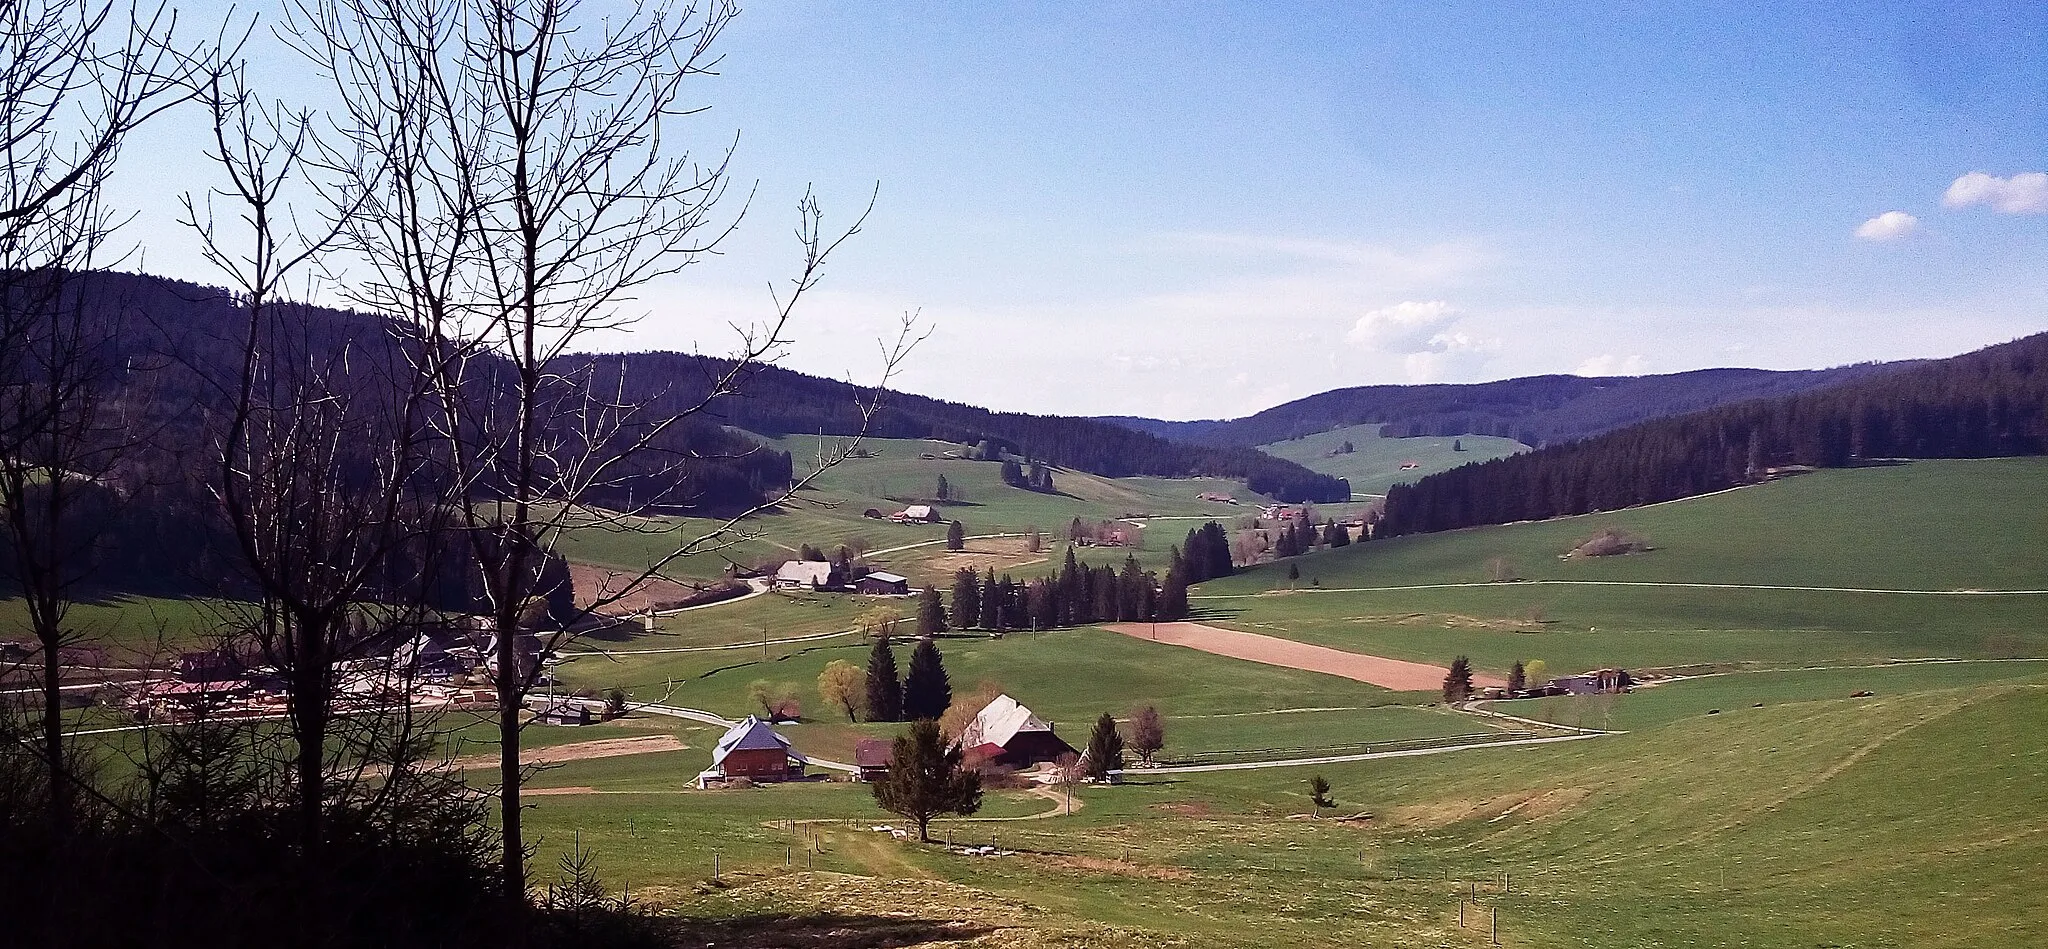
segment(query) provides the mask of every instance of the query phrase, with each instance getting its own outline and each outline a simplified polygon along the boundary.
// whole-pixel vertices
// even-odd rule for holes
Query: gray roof
[[[751,715],[727,731],[716,744],[712,763],[715,768],[732,752],[738,750],[767,750],[779,749],[798,761],[807,762],[807,758],[794,750],[787,739],[777,733],[766,723]]]
[[[888,583],[908,583],[908,578],[903,576],[881,571],[872,571],[865,575],[869,578]]]

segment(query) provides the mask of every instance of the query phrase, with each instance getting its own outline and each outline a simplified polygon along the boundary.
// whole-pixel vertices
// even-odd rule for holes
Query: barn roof
[[[821,561],[792,560],[784,563],[777,571],[775,579],[779,582],[789,582],[822,586],[830,585],[832,577],[832,563]]]
[[[855,765],[862,768],[886,767],[891,763],[893,756],[893,744],[890,740],[875,738],[865,738],[858,741],[855,748]]]
[[[770,750],[779,749],[795,760],[808,763],[808,759],[793,749],[788,740],[776,732],[766,723],[751,715],[731,727],[719,740],[714,749],[712,763],[714,767],[722,763],[731,752],[742,750]]]
[[[1053,727],[1007,694],[1002,694],[985,706],[963,730],[956,744],[964,748],[988,746],[1006,747],[1021,733],[1036,732],[1051,733]]]
[[[871,571],[866,576],[868,578],[887,583],[908,583],[908,578],[903,576],[881,571]]]
[[[921,504],[907,506],[901,513],[901,517],[916,519],[928,519],[934,516],[933,506]]]

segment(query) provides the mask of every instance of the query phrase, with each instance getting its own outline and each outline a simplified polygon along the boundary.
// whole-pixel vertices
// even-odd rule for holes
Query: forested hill
[[[986,440],[1041,461],[1103,475],[1215,476],[1246,479],[1252,490],[1291,501],[1348,501],[1350,487],[1343,481],[1252,450],[1185,445],[1091,420],[1004,413],[907,394],[889,393],[873,434],[892,437],[929,437],[972,444]],[[92,275],[86,291],[119,344],[115,362],[155,371],[128,374],[118,385],[147,383],[152,415],[170,429],[181,429],[195,414],[192,409],[219,385],[208,377],[236,368],[242,318],[226,290],[145,275],[102,273]],[[787,455],[755,450],[721,426],[728,425],[771,435],[797,433],[851,434],[861,427],[853,385],[762,365],[749,372],[741,394],[719,400],[708,417],[671,430],[664,449],[692,456],[692,464],[662,470],[688,480],[683,494],[708,511],[729,511],[751,505],[791,476]],[[563,357],[564,371],[593,363],[598,376],[592,383],[610,389],[605,374],[627,366],[624,399],[655,402],[645,417],[700,399],[722,360],[673,352]],[[399,337],[376,315],[292,305],[307,315],[307,346],[316,351],[381,350],[395,346]],[[195,436],[182,434],[166,440],[193,444]]]
[[[1350,499],[1349,483],[1248,448],[1194,445],[1162,438],[1092,419],[1000,412],[906,393],[888,392],[869,432],[879,437],[930,438],[969,444],[984,442],[1039,461],[1111,477],[1147,475],[1173,477],[1212,476],[1245,479],[1251,490],[1287,501],[1337,502]],[[863,423],[856,403],[869,395],[851,384],[761,365],[748,372],[741,395],[719,399],[711,409],[722,423],[766,435],[818,433],[851,435]],[[611,378],[623,366],[626,398],[664,405],[688,404],[704,397],[712,378],[729,364],[721,359],[681,353],[634,353],[583,357],[598,360],[600,378]]]
[[[1234,420],[1178,422],[1128,418],[1105,419],[1132,429],[1173,439],[1220,446],[1259,446],[1351,425],[1382,422],[1384,436],[1497,435],[1537,447],[1587,437],[1641,421],[1739,402],[1805,391],[1915,364],[1887,363],[1804,371],[1776,371],[1731,368],[1637,377],[1538,376],[1475,384],[1385,385],[1338,389],[1310,396]]]
[[[1390,534],[1425,532],[1609,510],[1690,496],[1757,481],[1789,466],[1838,467],[1896,458],[1969,458],[2048,454],[2048,332],[1948,359],[1923,363],[1798,394],[1746,402],[1642,423],[1592,438],[1436,474],[1390,490],[1382,530]]]

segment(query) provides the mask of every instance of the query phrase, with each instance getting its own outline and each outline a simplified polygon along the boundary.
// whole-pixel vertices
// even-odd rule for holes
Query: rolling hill
[[[1238,446],[1270,444],[1342,427],[1371,424],[1382,426],[1381,434],[1390,437],[1493,435],[1535,447],[1584,438],[1641,421],[1738,402],[1805,391],[1916,365],[1912,361],[1855,365],[1822,370],[1790,371],[1726,368],[1637,377],[1534,376],[1477,384],[1381,385],[1332,390],[1289,402],[1239,419],[1180,421],[1108,416],[1105,421],[1166,438],[1211,445]]]

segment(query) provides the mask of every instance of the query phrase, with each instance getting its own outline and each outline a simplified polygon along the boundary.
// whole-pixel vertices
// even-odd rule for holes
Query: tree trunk
[[[501,614],[496,658],[501,759],[501,884],[504,900],[517,912],[526,906],[525,856],[521,825],[520,789],[521,784],[519,684],[522,677],[515,623],[507,624]],[[515,921],[513,930],[521,929]]]
[[[56,637],[47,637],[43,643],[43,738],[49,773],[50,819],[55,834],[60,840],[70,832],[73,822],[73,791],[72,778],[66,767],[62,715],[61,666]]]

